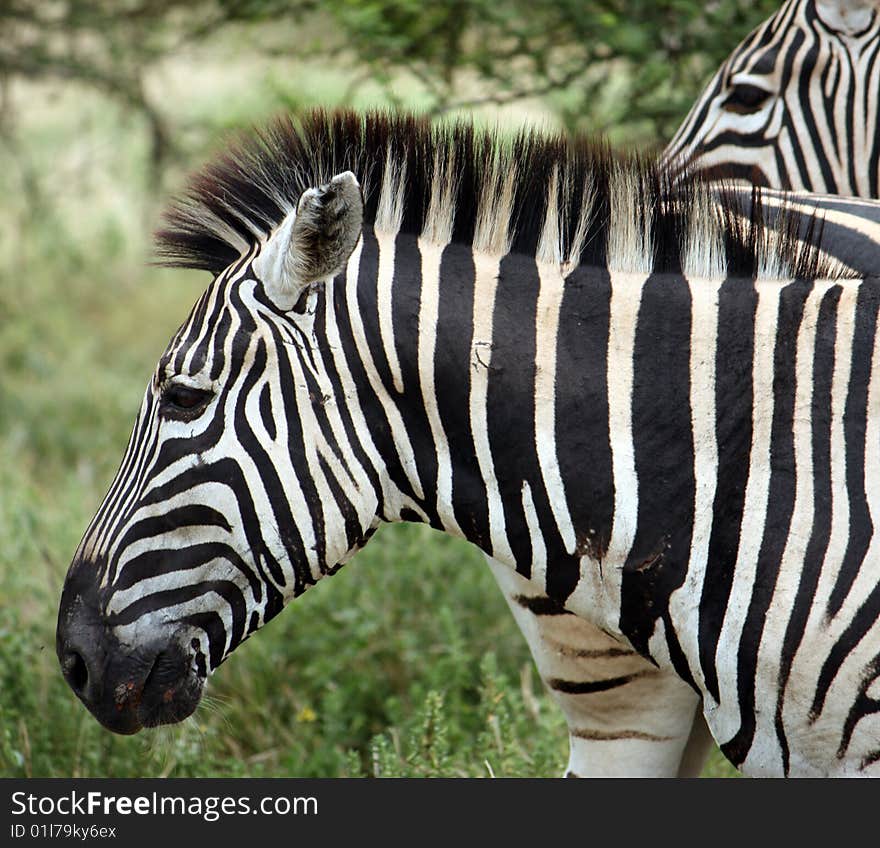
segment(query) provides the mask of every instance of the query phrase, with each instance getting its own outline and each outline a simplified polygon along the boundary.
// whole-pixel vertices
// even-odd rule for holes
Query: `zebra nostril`
[[[64,656],[63,663],[63,671],[69,683],[76,693],[80,694],[84,691],[88,681],[88,671],[86,663],[82,656],[77,652],[73,650],[68,650]]]

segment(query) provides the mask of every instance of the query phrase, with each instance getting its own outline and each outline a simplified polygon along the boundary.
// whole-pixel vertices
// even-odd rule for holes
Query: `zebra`
[[[730,55],[700,95],[664,152],[665,159],[695,162],[697,168],[709,175],[740,179],[772,188],[874,198],[880,196],[880,0],[787,0],[778,12],[753,31]]]
[[[665,167],[685,167],[740,194],[739,202],[747,208],[751,191],[729,186],[731,178],[775,189],[796,189],[798,193],[762,191],[763,206],[797,207],[807,222],[811,210],[822,210],[827,248],[852,269],[873,276],[880,250],[875,203],[859,201],[858,197],[877,198],[880,166],[880,60],[880,4],[875,0],[789,0],[737,47],[709,82],[660,158]],[[694,694],[675,680],[641,676],[643,659],[578,616],[567,615],[509,569],[488,559],[488,564],[530,648],[541,678],[563,711],[571,729],[569,775],[647,774],[696,776],[713,742],[698,708],[685,753],[665,752],[649,737],[662,735],[664,726]],[[800,192],[830,192],[853,197],[800,196]]]
[[[799,238],[792,209],[768,225],[756,201],[746,210],[695,178],[683,190],[664,167],[638,156],[617,157],[602,147],[524,132],[510,141],[462,123],[435,127],[413,116],[320,111],[249,134],[197,176],[159,234],[159,253],[170,263],[216,274],[156,365],[116,477],[74,555],[60,599],[55,649],[72,690],[104,726],[121,734],[186,718],[197,706],[206,678],[240,643],[318,580],[343,566],[384,521],[416,520],[469,540],[546,598],[547,607],[587,619],[639,664],[632,677],[672,681],[678,712],[665,711],[663,729],[637,731],[620,750],[634,764],[648,743],[679,763],[686,755],[698,708],[728,758],[746,774],[869,774],[880,769],[880,561],[872,544],[880,474],[870,445],[877,439],[880,282],[827,256],[820,226]]]

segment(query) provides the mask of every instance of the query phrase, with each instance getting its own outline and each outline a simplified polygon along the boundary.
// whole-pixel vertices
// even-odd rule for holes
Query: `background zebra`
[[[832,2],[791,0],[746,38],[718,70],[663,153],[663,161],[673,167],[684,161],[708,178],[740,178],[773,188],[876,197],[880,154],[880,5],[875,0]],[[712,741],[698,708],[687,748],[666,750],[655,741],[695,697],[693,691],[673,678],[657,679],[640,656],[577,616],[568,615],[523,579],[490,559],[489,564],[527,641],[542,679],[564,712],[570,729],[569,773],[581,775],[637,774],[698,775]],[[876,204],[850,199],[798,197],[763,192],[764,206],[801,204],[807,221],[810,209],[821,208],[826,232],[825,247],[845,263],[872,277],[880,267],[880,230]],[[750,193],[744,189],[740,200],[747,208]]]
[[[696,166],[709,175],[742,178],[748,182],[776,188],[876,198],[880,190],[880,5],[876,0],[786,0],[781,9],[747,37],[715,74],[663,153],[669,160],[696,160]]]
[[[434,130],[414,119],[317,113],[298,128],[282,123],[226,155],[200,175],[161,240],[169,258],[219,273],[158,362],[118,475],[70,565],[59,612],[57,651],[70,686],[104,724],[120,733],[183,718],[195,709],[204,679],[237,645],[322,576],[334,573],[383,520],[420,520],[466,538],[540,587],[557,610],[564,606],[636,649],[652,663],[635,675],[680,678],[696,691],[664,736],[642,737],[682,756],[701,696],[709,724],[733,761],[749,773],[866,773],[877,768],[878,559],[870,544],[877,475],[869,445],[880,422],[871,381],[879,291],[823,257],[818,230],[807,244],[783,227],[767,229],[754,203],[745,226],[739,209],[718,206],[698,181],[684,194],[649,162],[613,159],[604,151],[525,135],[509,146],[463,126]],[[363,214],[357,183],[348,168],[365,178]],[[774,693],[775,712],[754,699]]]

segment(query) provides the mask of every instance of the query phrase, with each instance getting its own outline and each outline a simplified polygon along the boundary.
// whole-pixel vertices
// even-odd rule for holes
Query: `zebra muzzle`
[[[203,681],[194,671],[192,660],[175,642],[127,653],[111,633],[94,634],[88,640],[80,630],[70,638],[62,640],[59,653],[64,676],[76,695],[103,726],[112,731],[123,734],[134,734],[143,728],[179,722],[191,715],[199,703]]]
[[[204,677],[196,672],[193,653],[187,648],[183,628],[168,625],[156,627],[149,642],[133,646],[121,641],[113,629],[107,625],[96,608],[81,595],[70,595],[62,600],[56,636],[56,648],[64,677],[76,695],[103,726],[116,733],[133,734],[146,727],[179,722],[192,714],[200,700]]]

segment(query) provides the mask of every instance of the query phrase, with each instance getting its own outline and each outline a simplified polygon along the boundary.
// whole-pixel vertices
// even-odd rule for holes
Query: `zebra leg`
[[[698,705],[688,739],[680,761],[677,776],[683,778],[699,777],[710,751],[715,743],[705,719],[700,705]]]
[[[528,644],[542,680],[565,715],[569,729],[570,753],[566,776],[687,776],[698,774],[712,741],[703,720],[699,696],[676,676],[660,670],[627,646],[578,616],[567,612],[545,595],[541,589],[505,565],[485,557]]]

